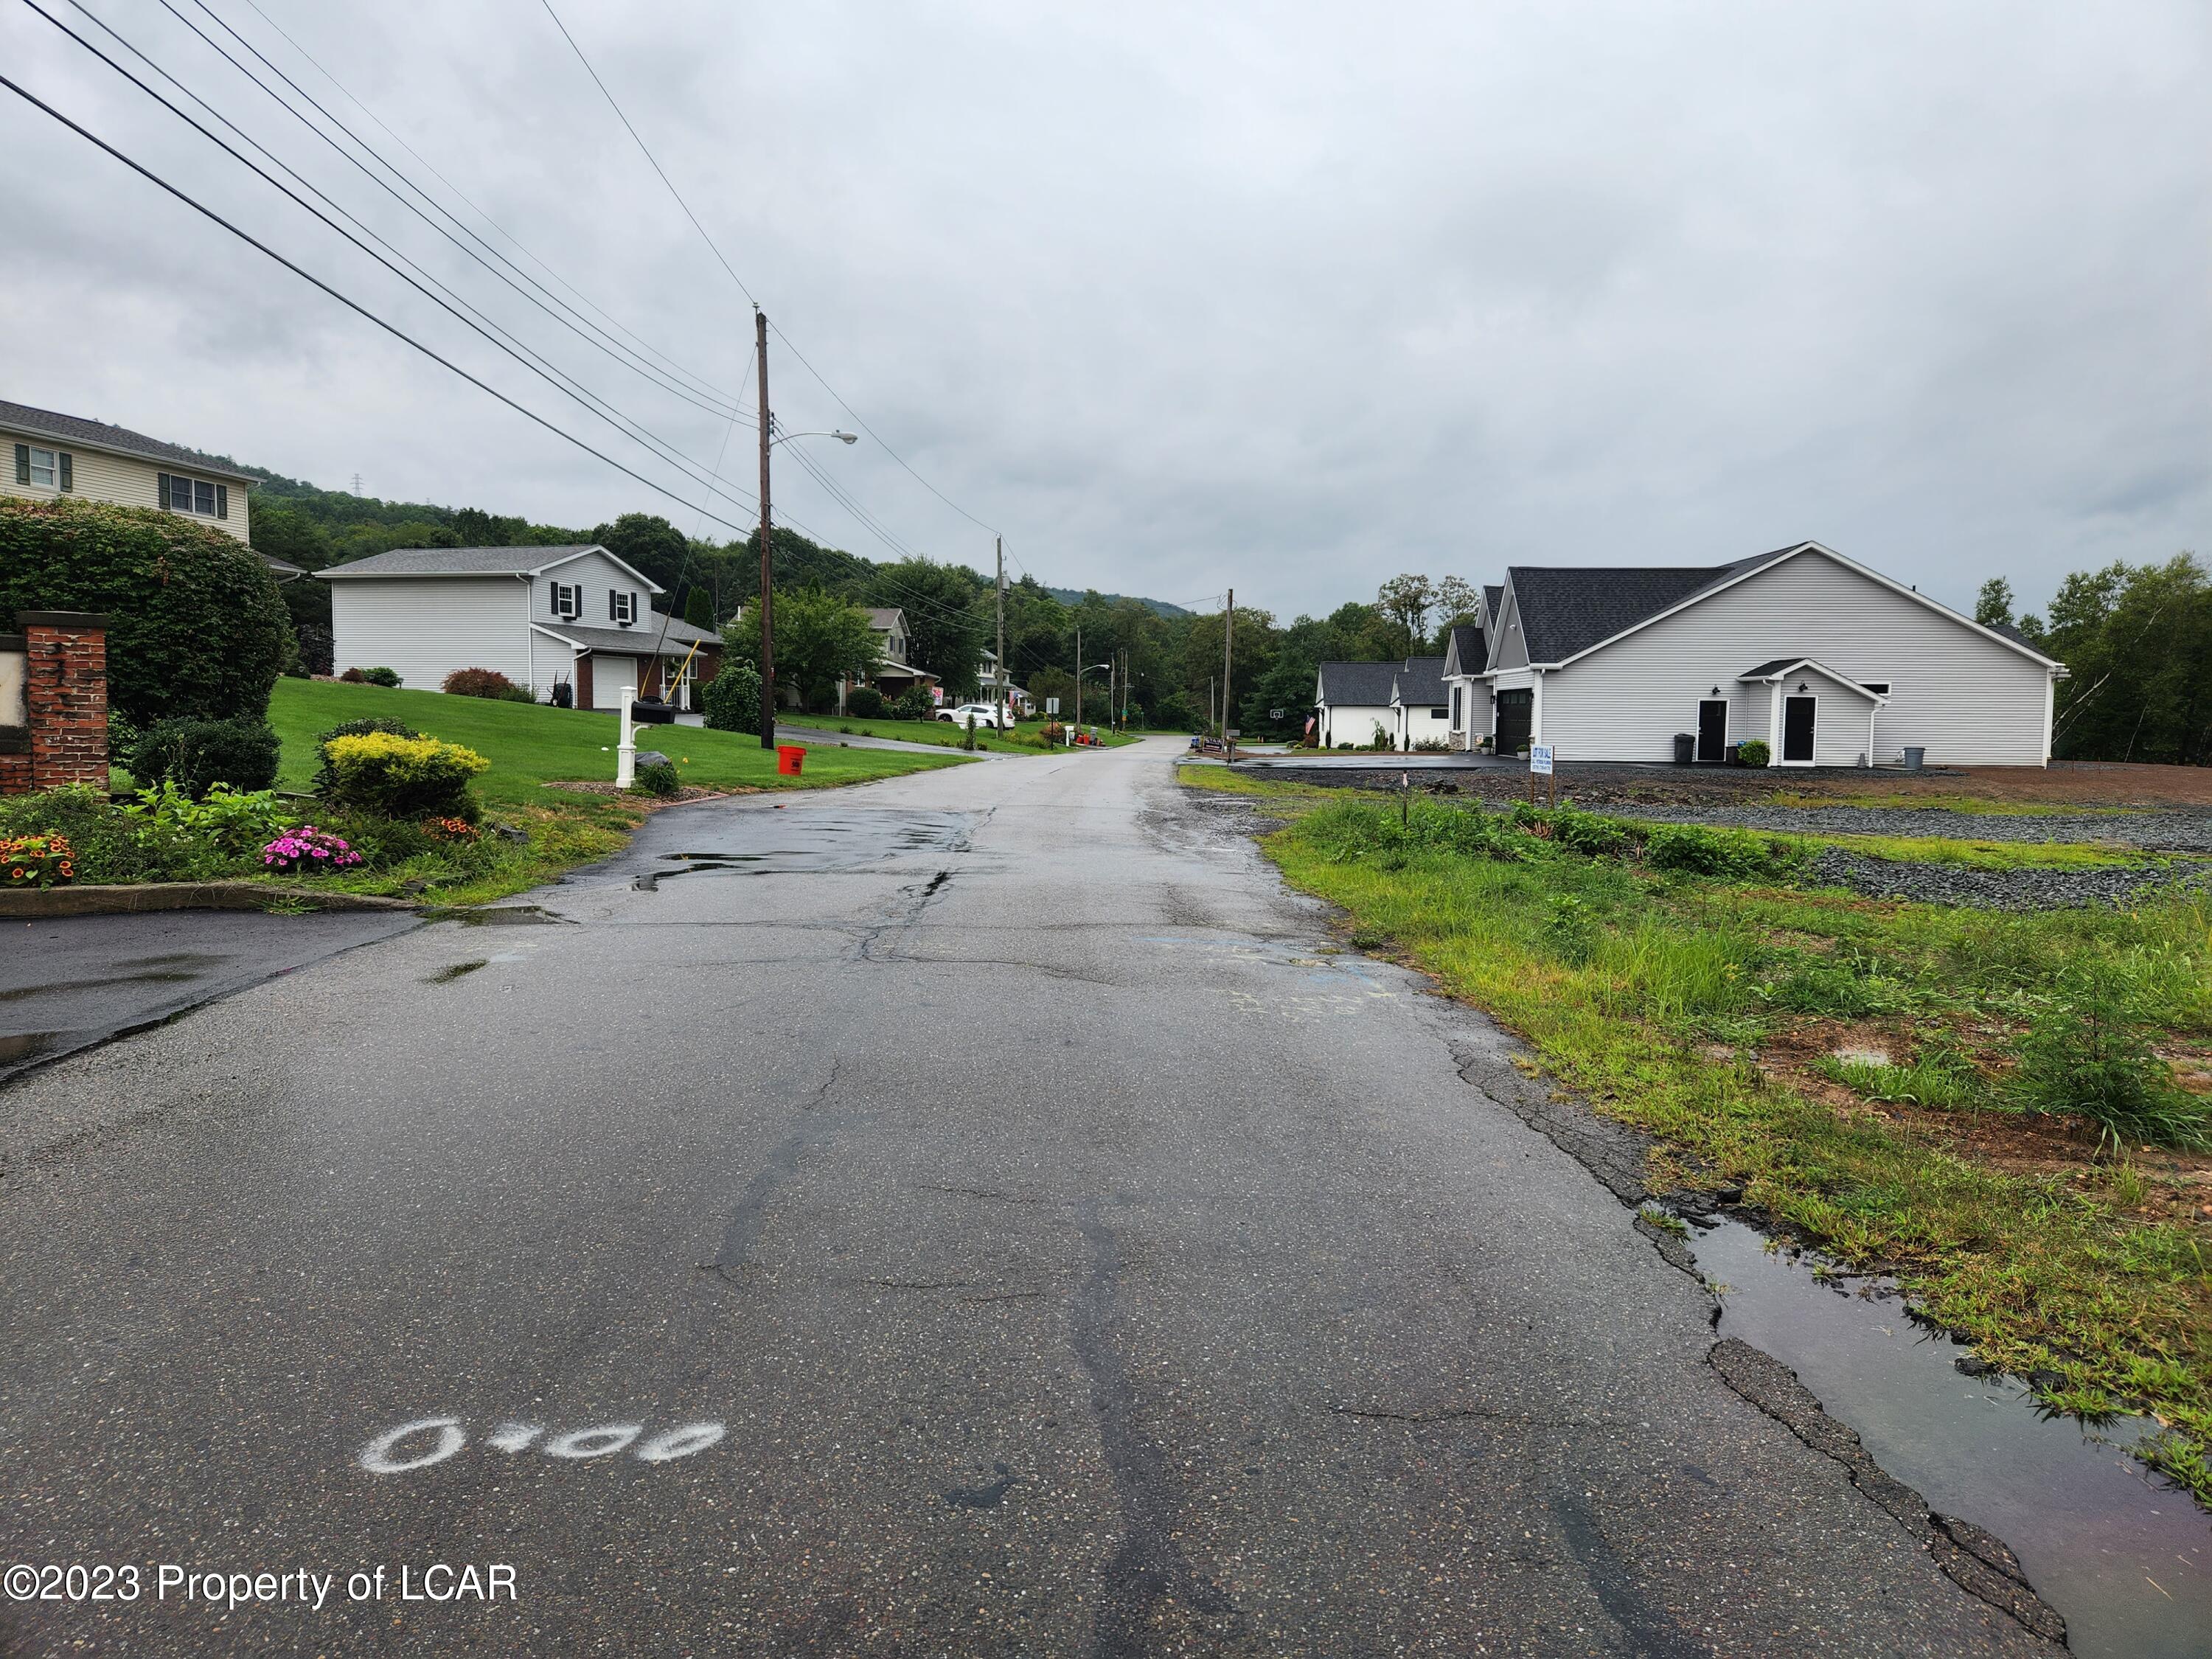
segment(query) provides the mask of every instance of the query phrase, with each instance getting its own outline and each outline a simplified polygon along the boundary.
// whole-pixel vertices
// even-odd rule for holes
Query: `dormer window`
[[[566,584],[556,581],[550,584],[550,614],[558,619],[574,621],[580,619],[582,608],[582,587],[580,584]]]
[[[611,620],[622,626],[630,626],[636,621],[636,596],[634,591],[609,589],[609,614]]]

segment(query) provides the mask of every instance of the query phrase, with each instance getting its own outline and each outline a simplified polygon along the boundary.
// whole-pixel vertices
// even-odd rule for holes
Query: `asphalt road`
[[[2041,1645],[1954,1584],[1832,1463],[1727,1389],[1709,1364],[1711,1304],[1585,1170],[1462,1079],[1464,1055],[1498,1039],[1395,969],[1331,951],[1325,917],[1280,890],[1250,845],[1182,803],[1163,741],[787,799],[709,803],[658,814],[620,861],[537,896],[562,920],[429,926],[330,959],[0,1088],[0,1561],[135,1564],[137,1602],[0,1602],[0,1650],[14,1652],[979,1655],[2027,1655]],[[323,1607],[155,1600],[161,1565],[201,1572],[335,1574]],[[437,1561],[512,1566],[514,1600],[403,1601]]]

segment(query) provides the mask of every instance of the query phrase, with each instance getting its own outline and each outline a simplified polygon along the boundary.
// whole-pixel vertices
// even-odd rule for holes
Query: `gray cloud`
[[[1814,536],[1957,603],[1999,571],[2039,602],[2067,568],[2212,546],[2212,332],[2205,301],[2212,32],[2199,6],[1403,7],[1359,18],[1333,7],[727,6],[568,3],[562,15],[776,323],[883,435],[1048,580],[1196,600],[1226,586],[1284,614],[1328,608],[1404,568],[1488,577],[1506,562],[1709,562]],[[5,395],[116,421],[326,483],[584,524],[639,506],[699,523],[453,380],[11,99],[0,110],[0,284],[10,326]],[[720,386],[738,387],[750,315],[532,0],[340,9],[262,0],[269,13],[502,225],[636,333]],[[33,89],[523,402],[659,477],[675,477],[409,293],[17,6],[0,17],[0,50]],[[149,0],[86,3],[455,289],[696,458],[711,464],[726,428],[596,355],[502,289],[252,90]],[[870,446],[817,458],[908,545],[984,565],[989,540]],[[209,1],[304,85],[420,173],[239,0]],[[860,552],[885,550],[793,467],[778,500],[808,526]],[[796,428],[848,418],[779,344],[772,358],[778,411]],[[751,457],[740,429],[728,471],[749,489]]]

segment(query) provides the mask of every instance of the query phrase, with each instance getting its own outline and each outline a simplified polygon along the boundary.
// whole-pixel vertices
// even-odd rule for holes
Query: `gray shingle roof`
[[[1802,654],[1775,659],[1747,669],[1736,678],[1741,682],[1770,681],[1801,666],[1809,667],[1826,678],[1859,692],[1872,700],[1880,701],[1881,696],[1860,683],[1815,659]]]
[[[1805,545],[1800,543],[1717,567],[1681,568],[1630,567],[1512,567],[1508,569],[1530,662],[1539,664],[1557,663],[1614,636],[1661,612]]]
[[[654,611],[637,627],[628,629],[580,626],[563,622],[539,621],[534,625],[574,645],[591,650],[649,655],[660,635],[665,614]],[[663,653],[683,654],[696,641],[710,647],[722,644],[721,636],[676,619],[668,622],[665,641],[661,647]]]
[[[1487,621],[1494,625],[1504,589],[1502,585],[1486,585],[1482,590],[1485,597],[1485,615]]]
[[[1407,707],[1438,706],[1446,703],[1448,696],[1442,677],[1445,659],[1442,657],[1408,658],[1395,672],[1392,700]]]
[[[146,459],[168,462],[252,486],[258,481],[238,469],[235,464],[110,424],[0,399],[0,427],[132,455]]]
[[[1486,666],[1487,640],[1485,629],[1468,624],[1459,624],[1452,629],[1445,659],[1448,665],[1455,660],[1458,672],[1464,674],[1480,674]]]
[[[335,566],[316,573],[325,580],[419,575],[520,574],[533,571],[595,548],[595,544],[550,546],[401,549]]]
[[[1388,706],[1392,700],[1393,686],[1400,665],[1388,662],[1325,662],[1319,665],[1320,702],[1332,706]]]

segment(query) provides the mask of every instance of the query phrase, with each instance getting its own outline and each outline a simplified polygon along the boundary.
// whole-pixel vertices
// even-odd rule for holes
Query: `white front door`
[[[622,690],[625,686],[635,691],[638,684],[638,659],[629,656],[612,656],[594,653],[592,656],[592,708],[614,711],[620,707]]]

